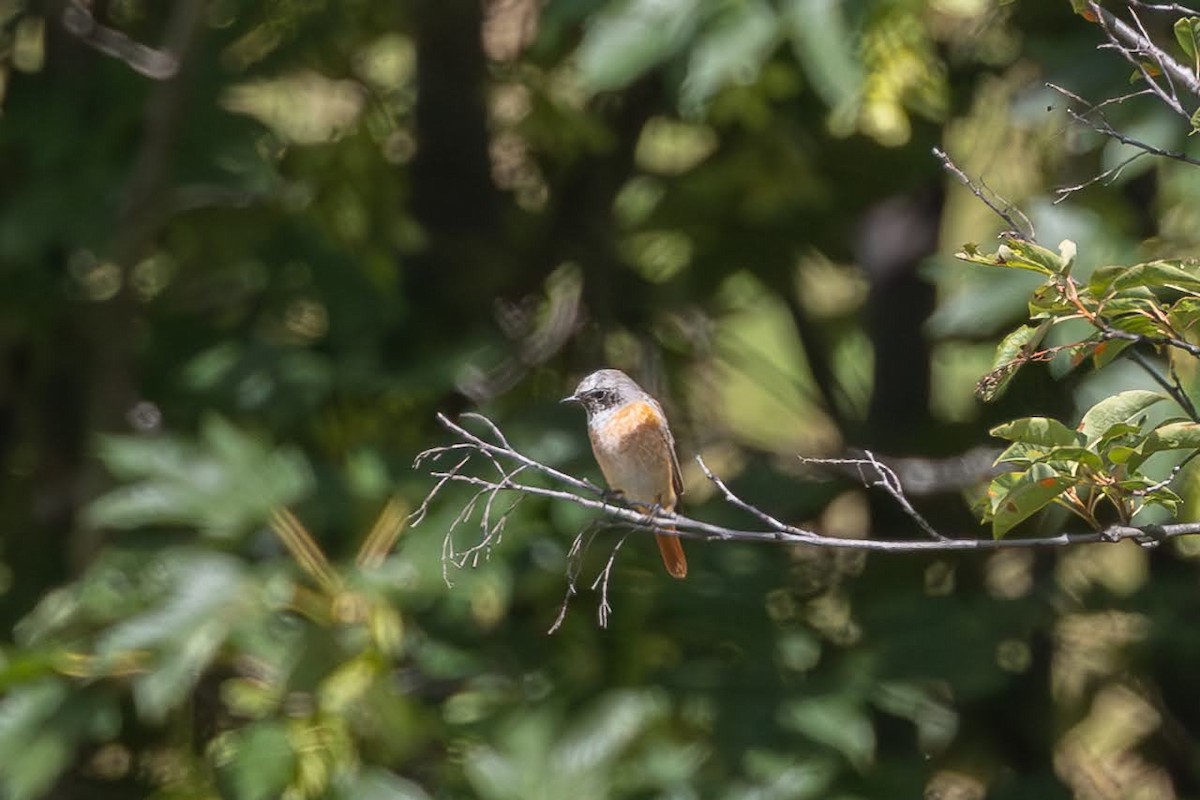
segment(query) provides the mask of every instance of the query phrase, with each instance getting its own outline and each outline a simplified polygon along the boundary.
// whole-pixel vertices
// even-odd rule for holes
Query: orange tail
[[[656,534],[656,539],[665,567],[669,574],[678,579],[685,579],[687,572],[687,562],[680,538],[670,535]]]

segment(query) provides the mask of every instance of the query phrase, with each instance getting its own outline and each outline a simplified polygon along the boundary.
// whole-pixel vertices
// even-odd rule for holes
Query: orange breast
[[[605,432],[607,436],[621,439],[631,436],[637,436],[649,431],[661,436],[661,426],[665,426],[665,420],[652,404],[644,402],[631,402],[612,413],[605,425]]]
[[[643,402],[634,402],[608,415],[590,428],[590,436],[597,461],[611,488],[622,492],[629,501],[645,506],[658,505],[667,510],[673,510],[676,500],[672,482],[672,460],[665,431],[665,421],[661,414],[653,405]]]

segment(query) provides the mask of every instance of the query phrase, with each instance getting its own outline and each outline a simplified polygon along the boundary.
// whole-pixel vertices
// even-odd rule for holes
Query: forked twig
[[[871,451],[863,450],[865,458],[859,459],[798,457],[801,463],[816,465],[838,465],[855,467],[861,481],[866,488],[878,488],[887,493],[916,524],[923,531],[934,540],[943,541],[951,540],[939,532],[914,508],[908,499],[898,476],[892,468],[877,459]]]
[[[962,169],[958,167],[945,151],[935,147],[932,152],[942,165],[944,169],[960,181],[974,195],[1006,223],[1010,231],[1027,240],[1036,240],[1036,233],[1032,221],[1016,206],[982,184],[971,179]],[[1014,217],[1014,213],[1019,216],[1019,220]]]

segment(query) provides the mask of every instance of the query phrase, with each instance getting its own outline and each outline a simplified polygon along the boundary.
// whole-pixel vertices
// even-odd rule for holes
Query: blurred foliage
[[[595,478],[581,419],[555,402],[581,374],[605,364],[630,371],[663,399],[686,462],[698,452],[747,498],[782,518],[848,536],[910,536],[910,522],[848,479],[806,474],[794,454],[837,454],[846,446],[908,459],[933,476],[970,448],[994,443],[986,433],[1007,420],[1027,418],[1015,443],[1077,447],[1073,433],[1038,420],[1080,418],[1105,401],[1159,388],[1124,357],[1018,372],[993,404],[972,395],[993,362],[997,340],[1027,320],[1044,270],[970,268],[953,259],[962,242],[986,242],[1004,227],[964,187],[945,181],[931,147],[1028,212],[1043,241],[1079,244],[1070,273],[1097,299],[1196,254],[1200,170],[1172,161],[1142,159],[1054,203],[1055,186],[1077,185],[1129,158],[1127,146],[1071,123],[1048,80],[1096,102],[1128,92],[1128,68],[1070,3],[1017,0],[0,0],[0,798],[1171,798],[1200,796],[1196,660],[1200,657],[1194,536],[1149,551],[1131,543],[1053,553],[869,556],[727,543],[690,544],[688,581],[666,578],[649,541],[633,538],[620,551],[603,631],[584,589],[548,637],[566,588],[571,538],[590,522],[579,511],[529,497],[512,511],[502,541],[465,570],[443,564],[443,539],[469,498],[448,493],[411,529],[404,521],[433,485],[410,466],[415,453],[443,441],[434,414],[481,407],[530,456]],[[1195,445],[1189,430],[1118,423],[1072,452],[1076,464]],[[1148,96],[1108,107],[1110,122],[1162,148],[1196,153],[1187,126]],[[966,500],[988,475],[956,475],[913,499],[935,526],[985,536]],[[1132,307],[1112,324],[1174,326],[1185,337],[1193,284],[1173,280],[1147,288],[1167,322]],[[1085,343],[1090,332],[1026,325],[1003,341],[1010,361],[1039,336],[1049,348]],[[687,466],[685,504],[713,522],[741,522]],[[1193,461],[1171,486],[1180,520],[1200,505],[1200,473]],[[581,587],[604,567],[612,532],[597,534],[581,568]],[[1006,536],[1076,524],[1056,513],[1024,515]],[[1194,55],[1167,18],[1150,25],[1163,43]],[[1178,360],[1182,384],[1197,388],[1195,360]]]

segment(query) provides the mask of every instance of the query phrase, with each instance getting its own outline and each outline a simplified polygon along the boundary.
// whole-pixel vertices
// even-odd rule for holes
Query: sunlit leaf
[[[1006,237],[996,253],[990,255],[984,254],[973,248],[958,253],[956,257],[969,262],[984,265],[1028,270],[1051,276],[1063,274],[1070,263],[1059,254],[1034,243],[1015,237]]]
[[[1115,425],[1122,424],[1133,424],[1147,408],[1165,399],[1162,393],[1143,390],[1129,390],[1104,399],[1093,406],[1085,413],[1079,426],[1079,431],[1091,442],[1097,441]]]
[[[1061,286],[1054,281],[1050,281],[1037,288],[1030,296],[1028,304],[1030,319],[1051,321],[1055,317],[1076,313],[1076,307],[1072,301],[1068,300]],[[1085,297],[1081,302],[1087,302]]]
[[[1172,328],[1177,332],[1181,334],[1185,333],[1193,327],[1200,319],[1200,298],[1185,297],[1172,304],[1168,312],[1168,319]]]
[[[1035,350],[1051,326],[1050,320],[1036,326],[1023,325],[1007,335],[998,346],[994,357],[992,371],[988,374],[993,377],[984,388],[981,382],[980,396],[986,401],[991,401],[1002,395],[1007,386],[1031,351]]]
[[[686,76],[680,94],[680,105],[685,112],[698,113],[717,91],[729,84],[747,83],[756,77],[764,60],[773,48],[777,40],[778,21],[771,6],[761,0],[749,0],[735,4],[722,5],[691,47]]]
[[[577,722],[573,729],[558,745],[553,756],[554,767],[568,774],[588,771],[616,758],[621,751],[652,722],[663,717],[668,708],[664,698],[655,692],[637,691],[612,692],[588,715]]]
[[[947,745],[952,741],[959,728],[959,714],[929,687],[907,682],[889,681],[878,686],[871,697],[875,705],[887,712],[909,720],[916,726],[921,747],[926,751],[938,749]]]
[[[253,724],[229,734],[228,739],[222,742],[229,761],[221,765],[221,770],[227,778],[234,797],[240,800],[264,800],[281,797],[294,776],[296,767],[296,757],[285,725],[270,720]]]
[[[352,775],[341,775],[336,779],[332,794],[333,800],[429,800],[430,795],[416,783],[405,779],[386,770],[377,768],[365,768]]]
[[[697,0],[628,0],[613,5],[591,20],[577,51],[581,80],[595,92],[620,88],[677,53],[690,38],[702,17]]]
[[[833,748],[857,768],[862,769],[869,765],[874,757],[876,741],[874,728],[869,717],[860,703],[848,698],[830,696],[793,701],[784,705],[780,713],[780,721],[784,725],[803,734],[814,741]]]
[[[1197,271],[1184,269],[1181,262],[1173,261],[1154,261],[1130,266],[1108,266],[1099,268],[1093,272],[1088,285],[1090,291],[1098,297],[1123,290],[1140,287],[1167,287],[1194,294],[1200,291],[1200,275]]]
[[[1057,420],[1045,417],[1030,417],[1012,421],[992,428],[990,434],[995,437],[1017,442],[1021,442],[1049,447],[1060,445],[1074,445],[1083,443],[1083,437],[1078,432],[1073,431]]]
[[[100,440],[99,457],[118,477],[135,483],[114,489],[93,502],[87,511],[90,522],[96,526],[129,529],[152,525],[191,525],[208,535],[223,539],[243,534],[266,521],[272,509],[295,502],[310,489],[312,478],[305,458],[293,448],[273,449],[214,415],[203,422],[199,444],[171,437],[108,436]]]
[[[1150,432],[1142,447],[1143,452],[1147,454],[1164,450],[1182,449],[1193,450],[1200,449],[1200,423],[1188,421],[1170,423],[1159,426]]]
[[[169,593],[159,605],[119,623],[101,637],[97,646],[97,656],[113,658],[130,651],[149,650],[157,656],[151,668],[134,679],[134,696],[140,711],[149,719],[158,720],[179,704],[206,668],[245,608],[247,600],[244,568],[235,558],[218,553],[181,550],[162,560],[160,567]]]
[[[1068,465],[1082,465],[1098,472],[1104,468],[1103,460],[1098,453],[1081,446],[1059,446],[1047,447],[1017,442],[1010,446],[997,460],[997,464],[1010,462],[1029,465],[1039,462],[1046,462],[1057,466]]]
[[[0,698],[0,754],[0,796],[8,800],[36,800],[47,796],[50,787],[75,756],[76,748],[85,741],[111,738],[117,734],[120,724],[115,700],[106,694],[77,689],[71,690],[64,682],[52,679],[42,679],[13,689]]]
[[[781,14],[785,19],[796,56],[805,67],[805,73],[812,82],[815,90],[830,108],[836,110],[845,108],[856,100],[863,80],[863,70],[851,31],[846,19],[847,11],[842,4],[820,0],[783,0]]]
[[[1171,335],[1172,331],[1154,315],[1133,313],[1115,317],[1109,320],[1112,327],[1129,333],[1152,338]]]
[[[1180,47],[1189,58],[1196,59],[1200,47],[1200,17],[1191,16],[1180,18],[1174,23],[1173,30],[1177,41]]]
[[[1012,528],[1052,502],[1065,491],[1076,483],[1075,479],[1044,463],[1035,463],[1027,471],[1020,473],[1005,486],[992,482],[998,489],[993,500],[992,529],[994,538],[1003,538]]]

